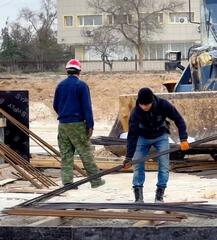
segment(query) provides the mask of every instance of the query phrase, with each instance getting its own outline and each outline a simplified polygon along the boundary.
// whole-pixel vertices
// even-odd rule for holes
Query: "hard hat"
[[[81,65],[79,61],[80,60],[75,59],[71,59],[67,62],[66,67],[66,69],[69,69],[74,68],[80,71],[81,69]]]

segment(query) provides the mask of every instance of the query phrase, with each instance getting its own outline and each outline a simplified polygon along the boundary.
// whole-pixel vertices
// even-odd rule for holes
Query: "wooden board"
[[[34,158],[30,160],[31,164],[31,165],[35,167],[46,168],[61,168],[61,166],[60,162],[57,162],[57,161],[50,158],[48,158],[40,159]],[[98,160],[96,157],[96,163],[99,169],[104,170],[112,168],[120,164],[120,161],[108,161]],[[157,162],[153,161],[148,161],[147,163],[146,161],[145,167],[147,171],[156,171],[157,169]],[[81,161],[77,159],[76,161],[75,159],[75,164],[82,169],[83,169],[83,165]],[[123,169],[122,171],[125,172],[132,172],[132,168],[130,168],[126,170]]]
[[[1,180],[0,182],[0,186],[3,186],[9,183],[11,183],[17,180],[18,179],[9,178],[7,179]]]

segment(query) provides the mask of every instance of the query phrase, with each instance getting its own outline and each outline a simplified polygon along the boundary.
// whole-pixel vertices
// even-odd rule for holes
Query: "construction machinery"
[[[166,71],[174,70],[178,68],[183,71],[179,80],[165,83],[168,93],[159,93],[158,96],[166,99],[176,106],[178,110],[184,118],[186,122],[189,136],[194,140],[200,139],[215,133],[217,132],[217,50],[217,0],[201,0],[201,20],[200,24],[201,40],[201,45],[193,46],[189,49],[189,60],[187,66],[185,67],[181,65],[181,52],[175,51],[167,53],[167,60],[165,64]],[[124,134],[126,138],[128,128],[128,120],[131,109],[135,106],[136,95],[122,95],[119,99],[119,113],[114,125],[109,135],[111,137],[121,138]],[[125,154],[126,147],[116,145],[107,147],[110,151],[119,156]],[[171,142],[177,143],[178,139],[178,134],[176,129],[172,123],[171,132]],[[217,159],[217,150],[215,144],[210,154],[215,159]],[[191,17],[190,0],[189,1],[189,21],[192,22]]]
[[[201,0],[201,21],[200,25],[201,39],[201,45],[197,45],[193,46],[189,49],[188,56],[189,60],[187,66],[185,67],[181,65],[181,52],[177,51],[172,51],[167,53],[167,60],[165,64],[165,69],[169,71],[178,68],[182,70],[182,74],[180,78],[173,88],[171,87],[170,83],[169,83],[165,84],[168,90],[168,91],[179,92],[206,91],[212,91],[217,90],[217,17],[216,13],[217,9],[217,2],[214,0]],[[191,23],[191,14],[189,13],[189,19]],[[189,11],[191,11],[189,7]],[[189,5],[190,7],[190,0]]]

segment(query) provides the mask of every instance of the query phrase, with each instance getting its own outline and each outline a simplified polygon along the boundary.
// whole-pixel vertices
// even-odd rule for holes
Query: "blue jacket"
[[[135,107],[132,111],[129,120],[129,128],[127,142],[127,153],[126,158],[132,158],[136,149],[137,141],[140,135],[141,136],[148,139],[153,139],[158,137],[169,131],[168,130],[168,121],[166,121],[166,118],[173,120],[178,129],[179,133],[179,138],[182,140],[189,138],[186,131],[186,125],[182,117],[173,105],[166,100],[158,97],[154,95],[154,100],[152,106],[150,110],[146,112],[139,107],[138,100]]]
[[[92,109],[90,94],[88,85],[84,82],[74,75],[69,75],[66,79],[59,83],[56,89],[54,98],[53,107],[58,115],[58,119],[60,123],[85,122],[88,129],[93,127],[94,125]]]

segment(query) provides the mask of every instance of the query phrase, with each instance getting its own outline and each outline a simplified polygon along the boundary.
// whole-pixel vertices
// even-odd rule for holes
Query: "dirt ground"
[[[132,177],[132,173],[121,173],[117,174],[112,174],[102,177],[106,180],[106,184],[96,189],[92,189],[89,183],[81,185],[78,190],[71,190],[49,200],[47,202],[80,202],[101,203],[99,202],[108,203],[133,203],[134,199],[131,185]],[[207,201],[211,204],[217,204],[217,196],[216,189],[217,179],[203,179],[196,176],[183,173],[179,173],[179,174],[171,172],[168,187],[165,196],[165,202]],[[90,226],[119,227],[123,226],[132,227],[138,220],[96,219],[63,218],[68,221],[66,221],[64,226]],[[188,218],[181,221],[181,223],[169,222],[164,222],[164,224],[156,222],[142,221],[141,227],[155,224],[165,226],[177,225],[180,226],[217,226],[216,218],[211,218],[202,216],[188,215]],[[38,196],[36,193],[29,194],[21,193],[7,193],[7,188],[5,188],[5,192],[0,192],[0,199],[1,203],[0,210],[11,207]],[[5,226],[9,225],[14,226],[24,225],[27,226],[39,220],[43,219],[43,217],[11,216],[0,215],[0,225]],[[153,203],[155,193],[157,172],[146,172],[146,182],[144,185],[144,201],[147,203]],[[23,187],[23,183],[16,182],[15,186],[21,184]],[[61,185],[60,179],[55,181]],[[76,177],[75,181],[81,179]],[[27,186],[31,184],[26,182]],[[47,226],[45,222],[43,226]]]
[[[166,74],[162,73],[157,73],[153,74],[147,73],[139,74],[141,73],[108,73],[104,74],[101,73],[97,74],[83,74],[80,78],[89,84],[91,95],[95,121],[108,121],[113,120],[116,118],[118,111],[118,99],[120,94],[136,94],[141,87],[150,87],[156,92],[160,92],[164,91],[163,82],[172,79],[178,79],[179,75],[178,73],[170,73]],[[30,75],[17,75],[5,76],[5,78],[13,78],[11,79],[4,79],[4,75],[1,76],[0,83],[0,90],[28,90],[30,98],[30,121],[41,120],[44,118],[49,119],[55,118],[55,114],[52,108],[52,104],[55,87],[59,81],[65,78],[65,75],[39,74],[34,74]]]
[[[80,78],[89,85],[91,95],[95,124],[93,136],[107,136],[109,133],[117,116],[119,108],[119,96],[123,94],[136,94],[141,87],[150,87],[153,91],[158,92],[167,91],[163,85],[163,82],[170,80],[175,80],[179,78],[179,73],[104,73],[90,73],[86,74],[81,74]],[[56,119],[56,114],[53,109],[52,105],[55,89],[58,83],[66,77],[66,75],[56,75],[49,73],[43,73],[39,74],[7,75],[1,75],[0,80],[0,90],[29,90],[29,99],[30,103],[29,107],[30,121],[30,129],[37,134],[51,145],[57,146],[57,127],[58,123]],[[111,156],[111,153],[105,151],[101,151],[96,155],[105,156]],[[31,140],[32,148],[34,152],[39,150]],[[47,132],[49,128],[49,135]]]
[[[109,73],[105,74],[87,74],[81,75],[81,79],[87,82],[90,88],[94,113],[94,117],[96,124],[95,131],[95,135],[103,133],[108,133],[118,113],[118,99],[120,94],[136,94],[141,87],[150,87],[156,92],[161,92],[165,91],[162,83],[167,80],[171,80],[178,79],[179,73],[166,74],[162,73],[146,73],[142,74],[138,73]],[[30,102],[30,125],[32,130],[51,144],[56,146],[56,141],[57,125],[56,116],[52,108],[52,104],[55,88],[58,82],[66,77],[64,75],[44,74],[35,74],[31,75],[1,75],[0,82],[0,90],[29,90]],[[117,175],[119,174],[105,176],[106,184],[98,189],[94,190],[90,188],[89,184],[82,185],[77,192],[71,191],[66,193],[57,200],[62,201],[71,201],[102,202],[133,202],[133,196],[131,187],[132,173]],[[217,194],[216,189],[217,179],[202,179],[199,177],[186,174],[179,174],[171,173],[170,180],[166,195],[166,201],[208,201],[216,204],[217,200]],[[11,207],[17,204],[37,196],[37,194],[23,194],[5,193],[4,190],[0,194],[0,200],[2,203],[0,210],[6,207]],[[144,193],[145,201],[153,203],[156,180],[156,172],[149,172],[147,175],[147,183],[145,184]],[[194,219],[182,224],[203,225],[216,225],[216,221],[209,222],[208,220]],[[116,227],[118,222],[121,225],[132,225],[132,222],[116,221],[108,223]],[[0,219],[0,224],[6,221],[4,217]],[[89,224],[100,224],[92,220]],[[108,225],[104,221],[102,224]],[[11,224],[11,216],[9,222]]]

